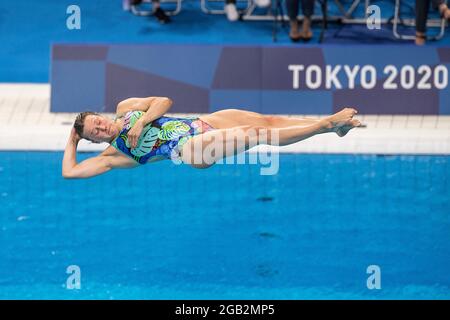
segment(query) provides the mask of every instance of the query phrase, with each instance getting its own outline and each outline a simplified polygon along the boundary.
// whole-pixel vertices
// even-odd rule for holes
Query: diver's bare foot
[[[351,125],[350,121],[351,121],[353,117],[357,112],[357,110],[352,108],[345,108],[340,111],[324,119],[327,123],[327,128],[330,129],[334,129],[347,125]]]
[[[353,128],[361,125],[360,121],[356,119],[353,119],[353,115],[357,114],[357,110],[353,108],[345,108],[333,115],[323,119],[327,132],[335,132],[338,136],[343,137]]]
[[[361,122],[360,121],[356,119],[352,119],[351,121],[351,125],[347,125],[340,127],[338,127],[335,131],[338,136],[341,137],[345,136],[351,129],[361,126]]]

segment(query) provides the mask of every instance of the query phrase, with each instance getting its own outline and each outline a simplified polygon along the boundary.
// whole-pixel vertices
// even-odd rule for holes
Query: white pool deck
[[[359,115],[358,118],[368,127],[353,129],[345,138],[340,138],[333,134],[327,134],[319,135],[295,144],[279,148],[279,152],[314,153],[349,153],[382,154],[450,154],[450,116],[435,116],[407,115],[403,116],[381,115]],[[50,84],[2,83],[0,87],[0,150],[26,150],[59,151],[64,150],[76,113],[50,113]],[[83,140],[79,146],[79,151],[102,151],[108,144],[93,144]],[[325,116],[311,115],[294,115],[320,118]],[[182,114],[168,114],[173,115],[182,116]]]

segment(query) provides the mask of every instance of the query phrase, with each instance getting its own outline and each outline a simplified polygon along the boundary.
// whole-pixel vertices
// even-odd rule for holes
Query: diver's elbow
[[[69,171],[64,171],[63,169],[62,173],[62,177],[65,179],[75,179],[79,177],[77,176],[71,172]]]

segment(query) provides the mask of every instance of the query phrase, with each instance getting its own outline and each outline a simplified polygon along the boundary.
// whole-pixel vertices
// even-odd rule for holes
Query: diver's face
[[[84,131],[83,131],[85,138],[95,142],[110,142],[117,134],[117,129],[113,121],[105,117],[98,115],[90,115],[85,118],[84,125]]]

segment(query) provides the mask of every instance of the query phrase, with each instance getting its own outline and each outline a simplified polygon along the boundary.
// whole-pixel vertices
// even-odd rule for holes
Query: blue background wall
[[[344,106],[356,106],[361,113],[370,114],[450,114],[449,97],[449,84],[450,48],[436,47],[425,47],[412,50],[402,46],[370,46],[356,45],[319,47],[269,46],[173,45],[56,45],[53,50],[52,81],[52,99],[51,110],[58,112],[80,112],[88,109],[105,112],[114,112],[118,103],[123,99],[134,96],[169,96],[174,102],[172,112],[185,112],[205,113],[232,107],[266,113],[297,114],[328,114],[339,110]],[[307,77],[308,71],[299,72],[299,87],[294,89],[294,73],[288,69],[293,65],[303,65],[305,70],[312,66],[320,70],[321,80],[317,88],[307,83],[316,81],[318,74],[312,73]],[[363,71],[357,71],[353,86],[344,66],[354,70],[370,67],[377,74],[366,77],[373,80],[373,87],[363,86]],[[334,82],[327,81],[327,68],[335,68],[341,65]],[[385,85],[392,74],[394,80],[390,82],[398,88],[390,89]],[[384,71],[387,65],[394,66],[396,74]],[[430,70],[429,77],[419,69],[424,66]],[[406,68],[412,70],[412,74],[405,73]],[[439,75],[437,83],[435,74]]]

